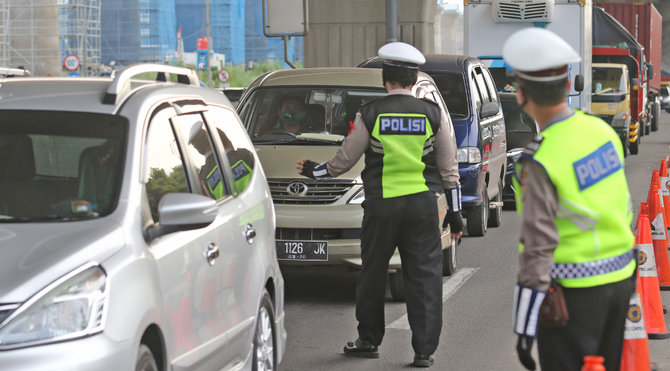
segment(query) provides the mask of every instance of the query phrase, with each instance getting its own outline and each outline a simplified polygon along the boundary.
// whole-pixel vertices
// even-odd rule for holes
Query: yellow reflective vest
[[[592,287],[620,281],[631,276],[636,266],[633,253],[634,237],[631,232],[632,206],[623,166],[623,152],[620,139],[611,127],[598,118],[577,111],[571,117],[548,126],[526,149],[517,163],[517,176],[524,161],[535,161],[545,169],[557,192],[558,208],[555,220],[560,242],[554,252],[554,265],[551,274],[563,287]],[[522,212],[522,189],[515,178],[516,187],[517,211]],[[525,247],[519,245],[520,252]]]

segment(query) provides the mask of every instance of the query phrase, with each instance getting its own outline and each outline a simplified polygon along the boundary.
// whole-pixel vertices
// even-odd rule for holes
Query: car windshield
[[[592,72],[592,93],[597,95],[618,94],[626,93],[626,82],[621,68],[607,67],[593,67]]]
[[[515,100],[502,100],[502,106],[504,115],[507,145],[507,149],[508,151],[515,148],[524,148],[533,138],[537,132],[537,128],[533,119],[520,109]]]
[[[239,108],[240,115],[249,134],[255,144],[321,144],[328,145],[339,144],[350,132],[356,115],[361,105],[386,95],[386,91],[382,88],[330,87],[303,87],[297,88],[274,87],[256,89]]]
[[[461,119],[469,117],[468,100],[468,95],[466,91],[463,74],[455,72],[447,72],[439,71],[437,72],[429,72],[430,75],[434,80],[444,100],[450,115],[451,119]]]
[[[110,214],[117,204],[122,177],[122,169],[127,138],[128,122],[124,117],[77,112],[3,110],[0,116],[0,222],[23,222],[68,221],[94,218]]]

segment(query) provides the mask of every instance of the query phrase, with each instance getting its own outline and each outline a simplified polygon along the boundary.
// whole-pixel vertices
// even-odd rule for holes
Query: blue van
[[[487,66],[477,58],[460,55],[433,54],[425,55],[426,63],[420,66],[420,70],[431,76],[438,87],[447,106],[453,125],[458,148],[459,173],[461,178],[463,213],[466,220],[466,229],[469,236],[484,236],[488,227],[500,227],[502,216],[502,191],[504,187],[506,162],[506,138],[504,118],[497,90]],[[361,62],[357,67],[380,68],[382,61],[378,56]]]

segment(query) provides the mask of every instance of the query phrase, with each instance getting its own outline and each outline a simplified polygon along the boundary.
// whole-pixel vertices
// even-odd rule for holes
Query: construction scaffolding
[[[9,11],[8,4],[7,0],[0,0],[0,67],[8,67],[10,62],[9,57]]]
[[[100,0],[0,0],[0,60],[0,66],[9,67],[21,66],[31,71],[34,76],[47,75],[59,76],[63,70],[63,59],[70,54],[76,55],[81,64],[76,72],[82,75],[97,74],[97,68],[100,63]]]
[[[60,57],[62,61],[67,55],[74,54],[80,59],[81,65],[79,72],[82,75],[88,75],[92,74],[96,75],[100,67],[101,53],[100,45],[101,39],[100,6],[100,0],[59,0],[59,35]]]

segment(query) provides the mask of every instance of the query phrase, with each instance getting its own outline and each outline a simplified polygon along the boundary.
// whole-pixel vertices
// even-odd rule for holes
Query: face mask
[[[291,125],[294,125],[299,123],[303,120],[304,116],[304,112],[300,110],[295,109],[291,109],[285,111],[281,113],[280,119],[283,123]]]

